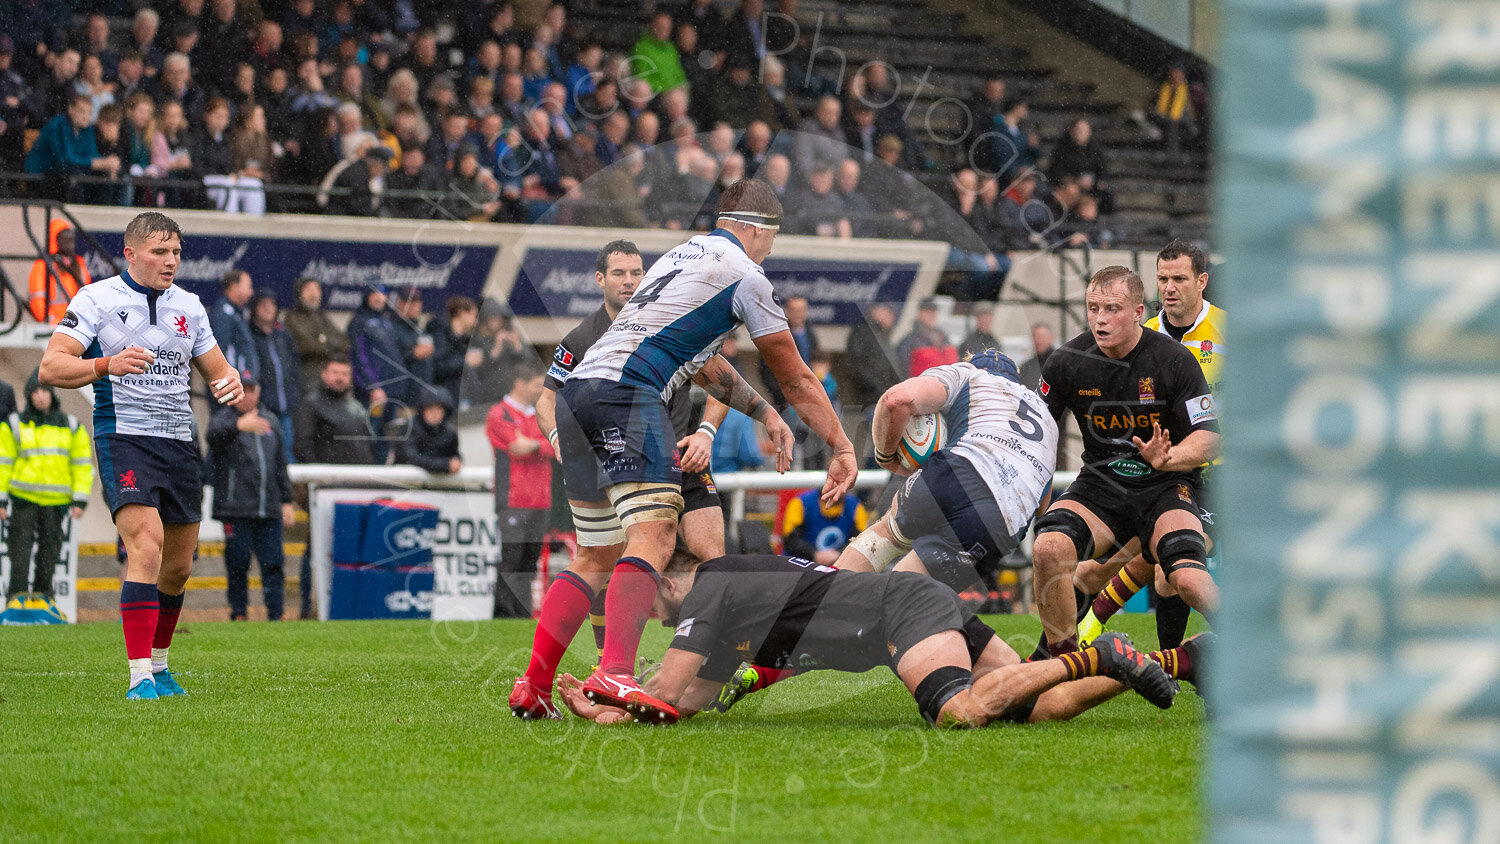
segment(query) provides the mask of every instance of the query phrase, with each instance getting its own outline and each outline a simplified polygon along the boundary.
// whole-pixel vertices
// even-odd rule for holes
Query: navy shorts
[[[113,434],[104,434],[94,438],[104,497],[112,515],[126,504],[143,504],[157,509],[163,524],[192,524],[200,522],[203,496],[201,457],[194,442],[159,437]]]
[[[654,389],[598,379],[568,380],[559,393],[556,415],[566,494],[571,501],[605,501],[607,488],[615,484],[647,482],[682,484],[677,438],[664,401]]]
[[[981,476],[964,457],[940,450],[927,460],[920,471],[910,477],[896,496],[895,526],[912,544],[913,549],[933,577],[959,592],[1000,567],[1002,559],[1017,547],[1021,538],[1007,535],[1007,523],[990,489]]]

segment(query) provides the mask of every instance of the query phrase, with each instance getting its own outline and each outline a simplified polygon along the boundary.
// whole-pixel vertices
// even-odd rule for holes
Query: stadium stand
[[[904,141],[898,164],[936,192],[966,163],[978,137],[976,102],[988,79],[1004,80],[1005,100],[1028,103],[1022,137],[1035,131],[1039,148],[1022,154],[1047,171],[1051,152],[1077,118],[1088,117],[1109,169],[1098,194],[1103,218],[1087,228],[1096,245],[1152,247],[1172,235],[1202,240],[1207,234],[1206,155],[1201,141],[1174,153],[1160,147],[1131,115],[1154,103],[1155,80],[1111,56],[1085,65],[1074,61],[1084,42],[1038,19],[1015,25],[1026,4],[995,0],[970,8],[941,0],[785,0],[764,6],[766,30],[757,46],[738,3],[700,3],[720,17],[683,42],[683,5],[665,4],[680,22],[673,38],[696,52],[680,61],[694,90],[687,98],[668,90],[653,98],[620,68],[650,24],[651,7],[637,0],[592,0],[543,6],[478,2],[319,4],[306,20],[289,3],[269,2],[224,14],[210,4],[191,22],[176,4],[162,2],[156,41],[135,44],[138,20],[89,13],[119,11],[119,3],[75,3],[72,18],[0,22],[10,44],[0,65],[0,92],[19,99],[0,108],[0,189],[9,194],[50,192],[74,201],[122,197],[127,203],[240,208],[262,178],[269,211],[369,208],[381,215],[452,214],[503,221],[593,223],[621,201],[618,183],[579,192],[577,183],[625,151],[597,106],[619,101],[631,119],[627,138],[647,145],[644,170],[633,178],[653,186],[643,209],[649,225],[706,226],[697,212],[728,155],[709,143],[722,86],[739,65],[754,65],[752,85],[760,87],[762,54],[779,58],[786,84],[770,98],[773,127],[813,114],[822,93],[843,98],[840,131],[857,144],[856,98],[883,104],[865,144],[867,161],[878,137],[890,134]],[[121,145],[136,163],[102,161],[90,127],[69,142],[56,119],[74,88],[107,102],[101,85],[82,81],[99,52],[115,102],[125,107],[136,90],[183,104],[190,126],[181,149],[201,152],[189,169],[132,127],[155,134],[148,117],[135,124],[127,112]],[[622,79],[616,93],[567,97],[534,122],[525,111],[591,74]],[[227,130],[205,128],[203,107],[211,95],[227,99],[236,117]],[[666,162],[672,138],[688,132],[687,117],[709,159],[681,154]],[[49,148],[63,143],[73,161],[20,156],[41,135]],[[387,86],[397,70],[409,69],[419,84],[414,96]],[[187,47],[192,71],[184,84],[165,54]],[[456,109],[470,118],[456,138],[443,136],[443,116]],[[386,200],[364,196],[365,173],[378,182],[386,172]],[[599,60],[575,64],[576,52],[596,42],[605,50]],[[393,153],[381,165],[363,131]],[[740,137],[738,146],[753,175],[759,162]],[[1207,107],[1201,80],[1193,80],[1193,106]],[[467,150],[477,156],[478,173],[457,166]],[[595,133],[595,147],[569,138],[579,130]],[[134,190],[102,190],[111,178],[129,182]],[[939,221],[921,236],[944,238],[948,227]],[[801,192],[809,174],[793,172],[793,187]],[[1178,51],[1160,42],[1162,64]],[[227,175],[241,190],[215,188]],[[886,70],[855,77],[870,62]],[[139,53],[146,77],[132,78]],[[763,4],[747,0],[758,22]],[[1050,49],[1035,49],[1044,30]],[[109,31],[99,51],[101,20]]]

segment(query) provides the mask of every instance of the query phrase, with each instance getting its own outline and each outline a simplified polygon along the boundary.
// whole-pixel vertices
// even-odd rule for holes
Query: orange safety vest
[[[60,232],[72,228],[65,219],[54,219],[51,223],[49,234],[49,257],[34,262],[29,275],[29,308],[35,320],[56,324],[62,319],[73,297],[83,285],[91,283],[92,279],[81,257],[75,255],[70,259],[63,259],[57,253],[57,237]]]

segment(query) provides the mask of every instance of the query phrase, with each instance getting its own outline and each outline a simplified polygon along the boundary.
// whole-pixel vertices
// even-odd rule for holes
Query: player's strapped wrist
[[[558,443],[559,443],[558,431],[555,427],[547,434],[547,438],[552,447],[555,452],[560,451]]]
[[[711,439],[715,438],[718,430],[718,427],[712,423],[704,419],[697,428],[697,433],[706,433]]]
[[[105,356],[93,359],[93,373],[96,381],[106,377],[109,373],[109,367],[113,356]]]

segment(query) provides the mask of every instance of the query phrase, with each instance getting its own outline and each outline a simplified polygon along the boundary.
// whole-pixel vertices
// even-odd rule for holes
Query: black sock
[[[1159,596],[1156,608],[1156,623],[1160,650],[1168,650],[1180,646],[1182,641],[1192,608],[1179,596],[1172,596]]]
[[[1094,597],[1086,594],[1075,584],[1073,588],[1076,605],[1076,615],[1075,622],[1081,622],[1084,617],[1091,609]]]

